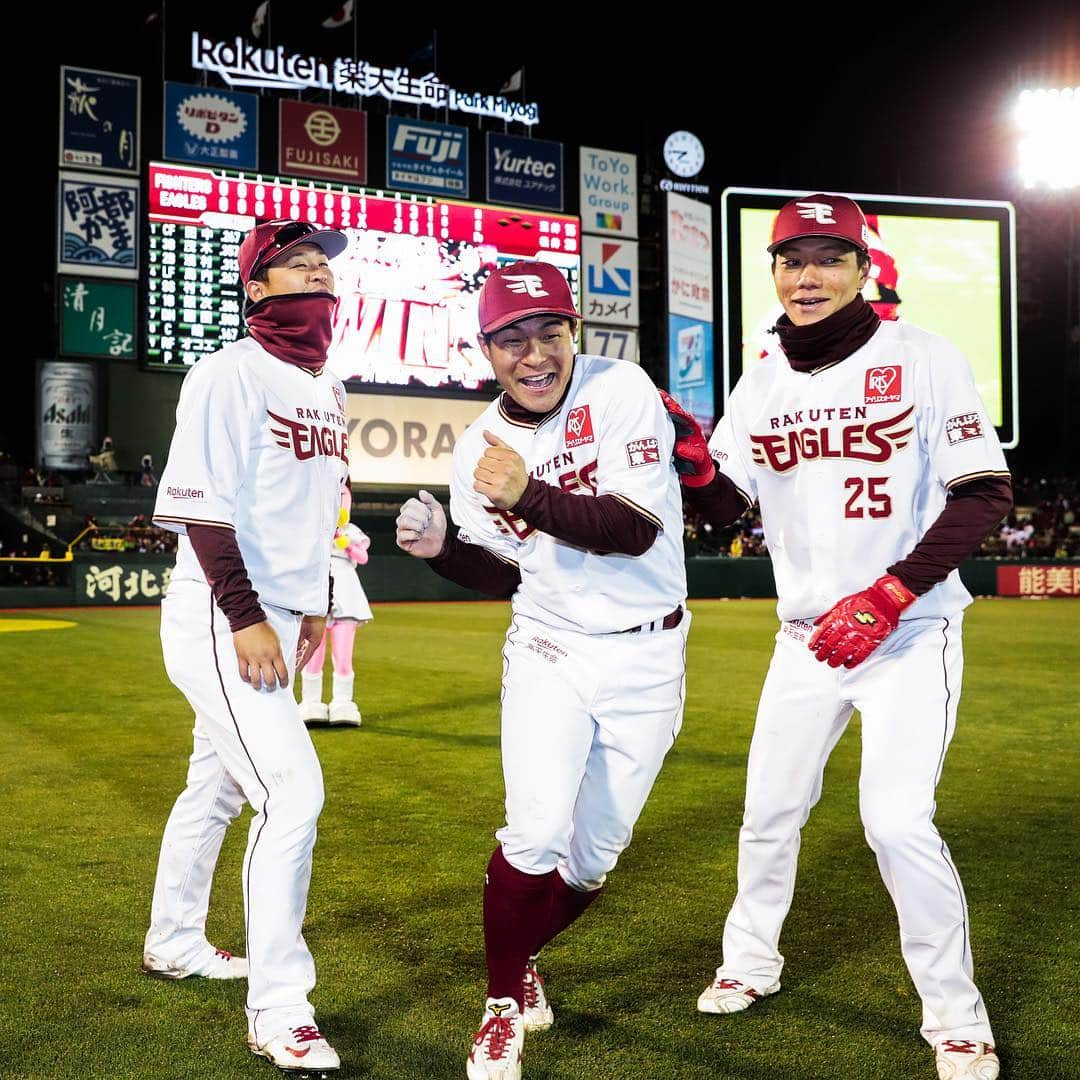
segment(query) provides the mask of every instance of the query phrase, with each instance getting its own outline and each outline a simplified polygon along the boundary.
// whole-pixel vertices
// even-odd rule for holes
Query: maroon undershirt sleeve
[[[1009,477],[986,477],[964,483],[949,492],[947,502],[941,513],[907,557],[888,568],[888,573],[893,574],[916,595],[921,595],[946,578],[948,574],[975,551],[980,543],[1007,514],[1013,503],[1011,484]]]
[[[600,554],[642,555],[653,545],[659,532],[658,525],[613,495],[589,497],[567,493],[534,478],[529,478],[525,492],[511,510],[534,528],[567,543]]]
[[[446,541],[441,552],[427,561],[429,566],[441,576],[463,587],[472,589],[494,598],[508,599],[515,591],[520,583],[520,572],[517,566],[503,560],[482,546],[460,541],[448,533]]]
[[[684,486],[682,492],[684,500],[710,524],[714,527],[721,528],[731,524],[744,514],[749,507],[748,502],[731,480],[717,469],[713,478],[709,483],[696,488]]]
[[[231,631],[236,632],[266,619],[266,615],[258,601],[258,595],[252,586],[233,530],[220,526],[188,524],[187,534],[197,558],[210,586],[214,599],[228,620]]]

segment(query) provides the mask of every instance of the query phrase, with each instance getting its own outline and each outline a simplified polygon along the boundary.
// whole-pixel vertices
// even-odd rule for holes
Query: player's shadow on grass
[[[457,716],[464,710],[477,708],[490,711],[490,715],[497,721],[499,711],[497,686],[476,693],[452,695],[452,682],[444,684],[446,693],[436,699],[426,700],[410,698],[401,701],[400,707],[391,709],[379,707],[371,710],[373,715],[378,716],[381,720],[412,719],[432,715],[440,715]]]
[[[417,728],[407,728],[387,727],[381,721],[381,717],[377,716],[369,729],[373,735],[410,739],[463,747],[485,747],[498,748],[500,740],[499,734],[463,733]]]

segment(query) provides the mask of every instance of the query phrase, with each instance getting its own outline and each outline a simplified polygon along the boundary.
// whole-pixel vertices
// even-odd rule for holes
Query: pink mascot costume
[[[333,583],[333,598],[330,616],[323,640],[302,670],[300,714],[306,724],[319,723],[360,726],[361,714],[353,699],[354,673],[352,663],[356,627],[374,618],[354,567],[367,564],[370,538],[350,522],[351,488],[346,482],[342,495],[338,526],[332,542],[331,572]],[[333,670],[333,689],[329,706],[322,699],[323,675],[327,639],[329,639]]]

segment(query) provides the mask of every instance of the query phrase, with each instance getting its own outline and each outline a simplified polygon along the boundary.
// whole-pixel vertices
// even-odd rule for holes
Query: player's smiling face
[[[334,293],[334,276],[325,253],[318,245],[310,243],[300,243],[265,265],[267,281],[251,280],[248,285],[248,291],[253,302],[275,295],[315,292]]]
[[[479,343],[482,351],[491,364],[498,382],[516,403],[531,412],[546,413],[555,407],[561,399],[572,374],[574,354],[574,340],[569,320],[559,316],[541,315],[521,320],[486,337],[480,334]]]
[[[856,250],[849,244],[824,237],[805,237],[785,244],[774,254],[773,275],[777,295],[792,323],[797,326],[813,324],[833,314],[851,302],[867,282],[868,267],[859,267]]]

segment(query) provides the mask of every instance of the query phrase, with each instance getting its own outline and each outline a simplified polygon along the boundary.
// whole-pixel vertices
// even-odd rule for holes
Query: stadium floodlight
[[[1060,89],[1026,89],[1019,95],[1015,116],[1021,134],[1018,148],[1020,177],[1026,189],[1042,185],[1058,191],[1080,187],[1080,87],[1067,87]]]

